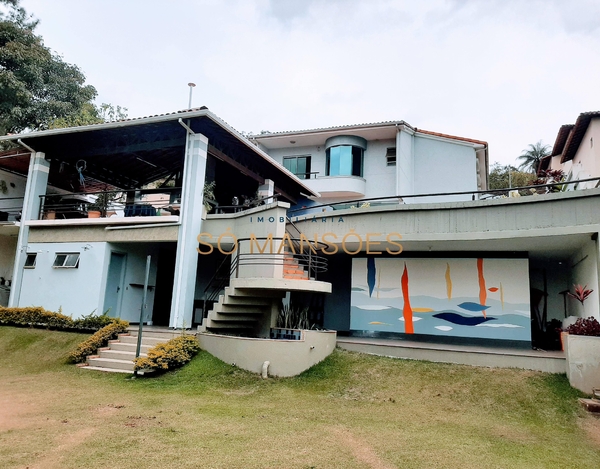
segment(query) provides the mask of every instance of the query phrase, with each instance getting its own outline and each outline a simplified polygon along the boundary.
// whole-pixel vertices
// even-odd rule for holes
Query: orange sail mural
[[[445,277],[446,283],[447,297],[449,301],[452,297],[452,284],[450,267],[449,263],[446,263],[446,268]]]
[[[479,285],[480,291],[479,296],[480,303],[483,307],[486,305],[487,295],[486,287],[483,269],[483,259],[478,257],[477,262],[477,266]],[[482,311],[484,318],[487,316],[484,308]]]
[[[414,334],[413,319],[413,312],[410,304],[409,291],[409,281],[407,267],[405,262],[404,265],[404,270],[401,279],[402,292],[404,300],[403,313],[405,332],[407,334]]]

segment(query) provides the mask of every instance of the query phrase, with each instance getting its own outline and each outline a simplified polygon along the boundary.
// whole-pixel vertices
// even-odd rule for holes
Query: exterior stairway
[[[285,291],[258,289],[247,289],[228,286],[210,311],[199,328],[200,332],[209,332],[233,335],[250,335],[255,334],[266,316],[270,316],[274,303],[278,304],[285,295]]]
[[[129,328],[129,332],[124,334],[119,334],[118,339],[109,341],[109,346],[99,349],[97,355],[92,355],[87,357],[86,363],[81,365],[82,369],[110,372],[127,373],[131,374],[134,370],[134,362],[137,345],[138,333],[137,325]],[[147,351],[157,344],[167,342],[168,340],[181,334],[181,331],[163,330],[157,330],[156,328],[143,331],[140,356],[146,356]]]
[[[309,276],[308,272],[301,266],[299,264],[297,259],[293,257],[293,255],[286,251],[284,256],[283,273],[283,277],[287,279],[304,280],[308,280]]]

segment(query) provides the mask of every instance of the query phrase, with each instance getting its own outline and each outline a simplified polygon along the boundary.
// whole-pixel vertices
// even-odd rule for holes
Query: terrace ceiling
[[[49,183],[67,190],[74,190],[73,180],[78,178],[79,174],[76,168],[84,166],[83,175],[86,179],[85,191],[92,192],[109,186],[120,189],[135,189],[183,170],[183,163],[186,141],[186,130],[179,122],[180,116],[194,132],[204,134],[209,140],[209,155],[223,161],[261,184],[266,179],[274,179],[277,190],[292,201],[302,193],[312,193],[299,181],[248,142],[205,108],[198,110],[113,123],[33,133],[1,138],[16,141],[19,137],[22,142],[38,152],[44,152],[47,159],[52,161]],[[27,169],[21,161],[20,170]],[[1,167],[8,162],[0,160]]]

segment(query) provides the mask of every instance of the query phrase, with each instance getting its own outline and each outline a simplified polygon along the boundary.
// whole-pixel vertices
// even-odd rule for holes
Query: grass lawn
[[[79,334],[6,327],[0,327],[0,467],[5,468],[390,468],[600,468],[600,420],[585,414],[577,403],[578,392],[570,388],[565,376],[518,370],[480,368],[375,357],[337,350],[330,358],[297,378],[263,379],[221,362],[203,351],[184,369],[158,377],[132,379],[127,375],[84,371],[64,362],[67,351],[87,336]]]

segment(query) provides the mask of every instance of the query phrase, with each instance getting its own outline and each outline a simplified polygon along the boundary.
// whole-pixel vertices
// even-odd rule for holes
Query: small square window
[[[80,254],[78,253],[57,253],[53,265],[54,268],[78,268],[79,264],[79,260]]]
[[[397,148],[393,147],[391,148],[387,148],[386,156],[386,160],[387,166],[395,166],[396,164],[396,149]]]
[[[35,268],[36,263],[37,253],[27,253],[27,256],[25,261],[24,268],[28,268],[31,269]]]

